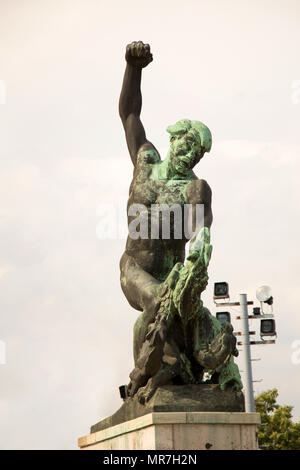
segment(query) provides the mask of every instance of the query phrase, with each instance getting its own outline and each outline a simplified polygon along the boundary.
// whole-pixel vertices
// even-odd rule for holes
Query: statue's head
[[[184,173],[188,170],[190,170],[198,163],[205,153],[210,151],[212,143],[212,138],[210,130],[205,125],[199,121],[193,121],[186,119],[182,119],[175,124],[168,127],[167,131],[170,135],[170,147],[169,156],[172,164],[178,173]]]

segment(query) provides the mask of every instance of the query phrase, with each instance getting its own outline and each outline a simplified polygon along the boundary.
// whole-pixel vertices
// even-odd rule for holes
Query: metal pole
[[[252,373],[251,356],[249,334],[248,315],[247,298],[247,294],[240,294],[241,318],[241,323],[242,343],[243,347],[244,377],[245,406],[245,412],[255,412],[255,408],[253,392],[253,384]]]

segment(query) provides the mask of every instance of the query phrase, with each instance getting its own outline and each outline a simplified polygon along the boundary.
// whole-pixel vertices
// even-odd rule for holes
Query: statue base
[[[257,427],[260,422],[260,415],[256,413],[245,413],[243,393],[229,389],[222,391],[217,384],[201,384],[199,385],[171,385],[159,387],[154,395],[145,406],[139,403],[136,396],[127,399],[116,413],[91,427],[91,434],[79,439],[79,448],[87,450],[166,450],[229,449],[246,449],[253,450],[258,448],[256,433]]]
[[[260,417],[259,413],[223,412],[152,412],[138,418],[92,433],[87,436],[79,438],[78,443],[80,449],[87,450],[210,450],[258,450],[257,433],[257,427],[260,422]]]
[[[157,389],[153,397],[144,405],[139,403],[136,395],[132,398],[127,398],[119,410],[111,416],[102,420],[91,427],[91,433],[97,432],[105,429],[137,418],[150,413],[165,412],[245,412],[244,397],[242,392],[235,391],[230,388],[224,391],[220,390],[219,384],[200,384],[198,385],[172,385],[162,386]]]

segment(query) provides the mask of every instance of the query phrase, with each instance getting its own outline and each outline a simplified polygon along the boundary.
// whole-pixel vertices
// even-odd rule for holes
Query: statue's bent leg
[[[134,327],[134,359],[136,360],[145,338],[149,324],[153,322],[155,318],[155,315],[159,307],[159,297],[157,294],[157,290],[160,284],[161,283],[151,275],[142,269],[140,265],[136,262],[134,258],[130,256],[125,252],[122,257],[120,262],[121,278],[121,287],[130,305],[135,309],[143,312],[138,318]]]
[[[130,305],[137,310],[142,311],[145,309],[151,309],[153,302],[155,302],[155,288],[161,283],[150,274],[141,268],[134,258],[125,252],[120,260],[121,280],[121,287]]]

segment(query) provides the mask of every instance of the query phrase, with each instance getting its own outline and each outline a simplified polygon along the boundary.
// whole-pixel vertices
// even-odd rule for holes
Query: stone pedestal
[[[218,450],[258,450],[257,433],[257,427],[260,422],[260,415],[256,413],[234,412],[153,412],[142,416],[92,433],[84,437],[79,438],[78,445],[82,450],[203,450],[207,449]]]
[[[103,419],[91,427],[91,433],[115,426],[124,422],[131,421],[141,416],[159,412],[213,412],[244,412],[245,410],[243,393],[229,389],[222,391],[218,385],[214,384],[202,384],[198,385],[169,385],[159,387],[150,401],[143,405],[139,403],[137,394],[132,398],[127,398],[121,407],[114,414],[107,418]]]

